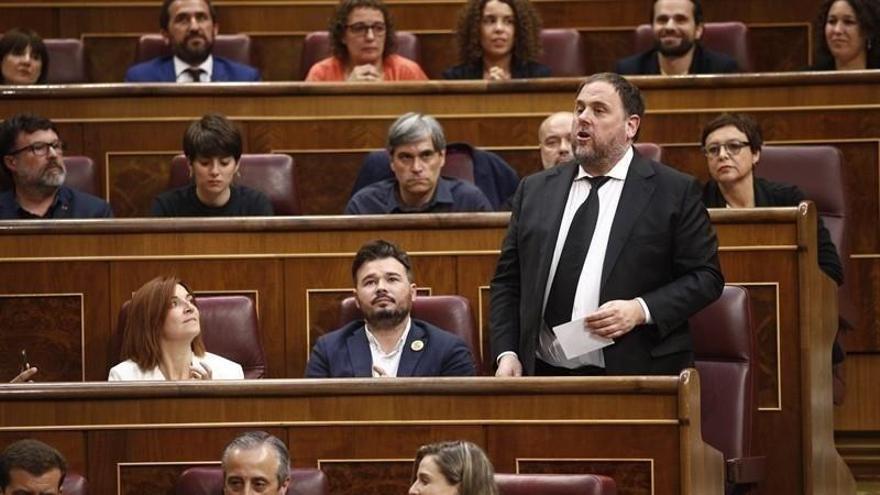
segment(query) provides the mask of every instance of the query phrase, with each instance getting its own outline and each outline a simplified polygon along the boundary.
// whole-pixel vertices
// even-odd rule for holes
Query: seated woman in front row
[[[122,357],[126,360],[113,367],[109,374],[109,381],[244,379],[243,370],[239,364],[206,351],[202,340],[199,313],[192,294],[186,286],[176,277],[158,277],[145,284],[135,292],[129,304],[121,351]]]
[[[396,45],[396,34],[393,23],[386,5],[380,0],[342,0],[338,6],[330,25],[329,33],[331,48],[333,55],[318,62],[310,68],[305,80],[307,82],[378,81],[428,80],[427,76],[416,62],[394,53]]]
[[[472,79],[503,80],[523,78],[551,77],[551,68],[536,61],[541,51],[539,36],[541,28],[540,19],[533,5],[527,0],[470,0],[461,12],[458,24],[457,33],[461,64],[450,68],[443,72],[443,79]]]
[[[494,479],[494,467],[481,448],[469,441],[460,441],[441,442],[422,446],[418,451],[413,465],[413,482],[408,493],[410,495],[498,495],[498,489]]]
[[[153,216],[168,217],[260,216],[272,216],[273,211],[270,201],[264,193],[247,187],[233,184],[234,179],[239,175],[240,161],[242,153],[242,138],[239,129],[224,116],[217,114],[207,114],[190,125],[183,138],[183,150],[188,162],[190,176],[193,180],[192,184],[160,194],[153,202],[151,210]]]

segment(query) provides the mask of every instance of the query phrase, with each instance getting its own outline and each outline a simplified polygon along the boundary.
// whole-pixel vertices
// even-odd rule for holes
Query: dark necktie
[[[203,69],[195,67],[191,67],[184,69],[184,72],[188,74],[193,82],[201,82],[201,74],[205,72]]]
[[[588,197],[577,210],[572,220],[556,270],[545,308],[544,319],[551,329],[555,326],[571,320],[573,304],[578,283],[598,219],[599,207],[598,189],[610,178],[607,176],[587,177],[591,183],[591,187]]]

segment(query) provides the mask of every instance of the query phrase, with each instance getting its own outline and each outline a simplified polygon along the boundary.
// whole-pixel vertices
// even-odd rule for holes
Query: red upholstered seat
[[[84,156],[64,156],[64,162],[67,172],[65,180],[65,185],[74,189],[94,195],[99,196],[95,183],[95,172],[94,163],[91,158]],[[12,187],[12,182],[7,173],[0,173],[0,191],[4,191]]]
[[[223,490],[223,474],[220,466],[192,467],[183,472],[175,484],[175,495],[220,495]],[[291,488],[287,491],[288,495],[327,495],[329,491],[329,485],[326,475],[320,469],[304,468],[292,468],[290,473],[292,482]]]
[[[275,215],[299,215],[301,211],[295,176],[295,163],[291,156],[284,154],[242,154],[240,162],[240,177],[236,179],[236,183],[261,191],[268,196],[273,208]],[[184,186],[190,182],[188,166],[188,161],[184,155],[178,155],[172,161],[168,188],[172,189]]]
[[[710,22],[704,24],[704,30],[701,40],[702,45],[711,50],[725,54],[735,59],[741,71],[746,72],[752,72],[752,66],[748,40],[748,27],[740,22]],[[651,49],[654,45],[655,41],[651,25],[645,24],[637,26],[635,33],[635,52],[642,52]]]
[[[312,66],[319,61],[332,55],[332,52],[330,44],[330,37],[328,31],[315,31],[308,33],[305,37],[301,56],[300,75],[300,79],[304,80]],[[420,48],[419,41],[416,35],[410,32],[402,31],[396,31],[396,49],[394,53],[418,63],[420,62]]]
[[[847,212],[845,183],[842,176],[842,155],[838,148],[831,146],[763,146],[759,163],[755,169],[756,175],[768,180],[787,183],[799,187],[807,199],[813,201],[836,247],[845,273],[848,273],[849,260],[851,251],[847,226]],[[850,328],[857,328],[859,324],[859,310],[850,289],[853,283],[846,283],[838,289],[839,315],[843,324]]]
[[[614,480],[606,476],[587,474],[511,474],[495,473],[495,480],[499,489],[500,495],[616,495],[617,491]]]
[[[633,145],[636,151],[643,156],[652,160],[657,161],[661,161],[662,150],[660,146],[654,143],[638,142]]]
[[[573,77],[587,75],[584,51],[580,34],[576,29],[553,28],[555,29],[542,29],[540,33],[540,40],[542,48],[542,53],[539,62],[550,67],[552,76],[557,77]]]
[[[88,484],[85,478],[78,473],[68,471],[65,476],[62,486],[62,491],[64,495],[88,495]]]
[[[251,38],[245,34],[219,34],[215,39],[212,54],[218,56],[247,65],[251,65]],[[172,54],[171,48],[161,34],[145,34],[140,37],[138,43],[135,62],[138,63],[158,57]]]
[[[757,360],[748,291],[742,286],[726,285],[720,298],[690,318],[690,328],[694,344],[696,367],[700,374],[701,384],[701,413],[703,438],[710,445],[721,451],[726,461],[728,486],[728,493],[740,493],[735,490],[763,479],[764,457],[754,457],[751,448],[752,428],[755,411],[756,370]]]
[[[83,42],[79,39],[64,38],[62,39],[45,39],[44,41],[50,63],[48,68],[47,83],[52,84],[88,83],[88,78],[86,74]]]
[[[413,318],[423,320],[460,337],[469,347],[473,356],[478,375],[481,369],[479,359],[480,355],[474,316],[468,299],[457,295],[438,295],[436,296],[419,296],[415,298],[411,314]],[[354,320],[363,318],[361,311],[357,307],[353,297],[348,297],[341,302],[339,323],[340,327]]]
[[[234,295],[217,295],[213,296],[196,296],[196,301],[200,314],[202,337],[208,351],[234,361],[242,366],[245,379],[263,378],[266,373],[266,360],[261,342],[256,308],[252,300],[244,296]],[[108,369],[120,361],[120,350],[130,301],[126,301],[120,311],[116,330],[110,342],[111,347],[109,355],[113,362],[109,363]]]

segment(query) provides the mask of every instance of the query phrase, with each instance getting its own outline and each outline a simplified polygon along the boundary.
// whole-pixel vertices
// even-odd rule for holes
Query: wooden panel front
[[[629,479],[657,494],[722,494],[721,456],[692,435],[692,426],[700,424],[697,391],[700,382],[692,371],[677,377],[549,379],[495,379],[303,380],[236,382],[205,384],[132,384],[32,385],[40,399],[28,397],[24,387],[0,386],[0,430],[27,431],[74,450],[84,448],[64,439],[86,438],[85,470],[92,490],[102,493],[156,493],[168,493],[175,476],[188,465],[209,463],[218,459],[226,442],[241,431],[264,428],[289,444],[296,467],[321,467],[329,476],[333,494],[385,493],[407,487],[411,474],[411,459],[420,444],[460,438],[481,444],[502,472],[530,471],[518,465],[521,459],[589,458],[604,459],[609,468],[619,458],[617,469],[632,473]],[[704,470],[689,470],[687,465],[704,465]],[[0,441],[14,439],[3,434]]]

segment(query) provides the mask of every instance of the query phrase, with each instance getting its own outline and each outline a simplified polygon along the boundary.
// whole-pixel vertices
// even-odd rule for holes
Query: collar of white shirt
[[[191,66],[176,56],[173,57],[174,68],[177,82],[191,82],[189,74],[183,71],[190,68],[198,68],[202,70],[202,81],[208,82],[212,80],[213,66],[213,58],[210,54],[201,65],[195,66]]]
[[[630,146],[621,158],[612,168],[609,172],[605,175],[614,179],[625,181],[632,159],[634,155],[632,146]],[[578,173],[575,178],[575,181],[584,179],[588,177],[593,177],[592,175],[587,173],[582,166],[578,166]]]
[[[406,326],[404,331],[401,335],[393,350],[386,353],[381,347],[380,343],[369,328],[365,322],[365,330],[371,353],[373,368],[373,376],[381,376],[375,370],[376,367],[380,368],[385,374],[385,376],[397,377],[397,372],[402,354],[402,350],[411,328],[411,318],[407,317]]]

